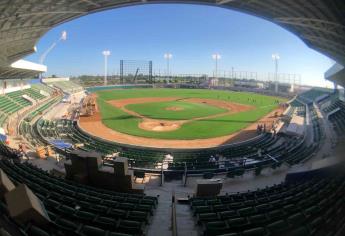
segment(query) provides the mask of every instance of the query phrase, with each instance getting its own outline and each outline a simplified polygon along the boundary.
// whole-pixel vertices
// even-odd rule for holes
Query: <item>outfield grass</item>
[[[246,127],[251,123],[256,121],[277,107],[275,100],[283,101],[284,99],[257,94],[240,92],[218,91],[218,90],[180,89],[131,89],[129,90],[119,90],[101,91],[97,92],[98,96],[98,101],[103,123],[110,128],[123,133],[144,137],[166,139],[184,139],[186,140],[216,137],[227,135],[238,131]],[[158,132],[143,130],[137,127],[141,119],[133,116],[105,102],[110,100],[132,98],[139,98],[141,97],[169,97],[192,98],[206,98],[223,100],[255,106],[256,109],[239,113],[221,116],[216,118],[196,120],[182,125],[180,129],[167,132]],[[168,114],[165,109],[163,113],[158,116],[168,119],[176,118],[178,112],[173,112],[172,118],[168,118]],[[141,111],[147,114],[149,112]],[[188,114],[189,117],[194,114]],[[132,105],[128,105],[130,108]]]
[[[189,119],[204,117],[218,114],[227,112],[227,110],[218,107],[200,103],[196,103],[180,101],[171,101],[167,102],[155,102],[136,104],[131,104],[126,106],[126,108],[144,116],[150,118],[154,119],[173,120],[191,120]],[[179,108],[183,110],[166,110],[172,107]]]

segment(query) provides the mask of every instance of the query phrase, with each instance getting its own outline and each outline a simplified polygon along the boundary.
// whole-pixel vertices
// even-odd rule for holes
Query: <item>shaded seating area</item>
[[[205,235],[221,235],[225,236],[256,235],[287,235],[291,236],[300,235],[306,236],[311,235],[334,235],[344,222],[345,214],[345,202],[343,196],[345,192],[345,175],[342,173],[335,176],[325,178],[321,177],[316,177],[292,183],[285,182],[274,186],[247,192],[231,194],[210,198],[192,198],[190,201],[190,206],[196,221],[203,229]]]
[[[328,116],[329,120],[333,125],[334,131],[338,134],[336,135],[340,136],[344,135],[345,131],[345,103],[339,100],[338,101],[326,109],[324,110],[329,111],[327,110],[333,111],[333,110],[338,108],[338,110],[334,113]]]
[[[157,197],[152,197],[141,194],[132,194],[110,191],[83,185],[55,177],[40,169],[28,163],[13,163],[7,160],[0,160],[0,167],[16,185],[24,182],[42,202],[46,210],[51,222],[45,226],[39,226],[34,224],[20,225],[21,229],[29,235],[111,235],[115,236],[136,235],[143,235],[145,232],[145,227],[149,222],[158,201]],[[5,209],[6,205],[2,204]]]

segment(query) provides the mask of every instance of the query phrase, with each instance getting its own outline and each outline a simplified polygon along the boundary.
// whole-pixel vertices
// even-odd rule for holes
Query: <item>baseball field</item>
[[[115,133],[120,133],[132,136],[152,139],[155,140],[194,140],[207,139],[225,136],[233,134],[253,124],[274,111],[284,99],[252,93],[197,89],[128,89],[122,90],[105,90],[96,92],[93,96],[97,96],[98,112],[94,117],[84,119],[83,122],[89,122],[93,120],[101,120],[101,124]],[[98,126],[94,126],[95,132],[100,133],[99,127],[102,125],[98,124]],[[91,124],[88,129],[92,128]]]

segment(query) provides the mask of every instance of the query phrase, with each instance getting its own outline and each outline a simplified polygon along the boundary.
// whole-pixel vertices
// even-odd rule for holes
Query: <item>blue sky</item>
[[[171,72],[181,74],[211,74],[215,66],[211,56],[215,51],[222,55],[219,65],[219,71],[230,71],[233,66],[235,71],[254,71],[264,73],[274,71],[274,65],[271,57],[271,53],[279,53],[281,58],[279,62],[279,71],[283,73],[301,74],[303,84],[322,86],[327,85],[322,74],[333,64],[330,59],[309,48],[298,38],[284,29],[274,24],[259,18],[231,10],[216,7],[193,5],[163,4],[164,5],[149,4],[115,9],[101,12],[82,17],[58,26],[47,33],[37,44],[37,52],[26,59],[38,62],[40,56],[53,42],[57,40],[64,29],[69,33],[67,41],[60,43],[47,57],[45,63],[48,67],[48,75],[55,74],[61,76],[66,76],[86,74],[103,74],[103,60],[102,51],[107,48],[112,54],[109,58],[109,74],[119,73],[119,59],[130,59],[153,60],[153,71],[164,71],[167,65],[162,55],[166,52],[171,52],[173,56],[171,63]]]

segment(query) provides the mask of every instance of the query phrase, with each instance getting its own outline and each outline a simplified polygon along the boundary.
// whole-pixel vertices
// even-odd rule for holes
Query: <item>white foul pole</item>
[[[109,50],[104,50],[102,53],[104,57],[104,84],[106,87],[107,83],[107,72],[108,68],[107,70],[108,62],[108,56],[110,56],[110,54],[111,54]]]

